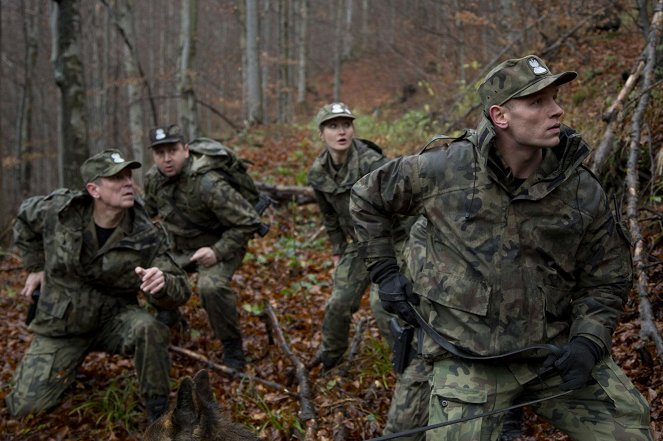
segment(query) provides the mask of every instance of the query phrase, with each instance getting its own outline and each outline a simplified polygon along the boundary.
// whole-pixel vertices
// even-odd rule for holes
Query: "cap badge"
[[[544,74],[548,72],[546,68],[540,64],[538,60],[534,58],[529,58],[528,63],[534,74],[539,75],[540,75]]]
[[[334,113],[350,113],[350,112],[346,107],[341,104],[337,103],[336,103],[332,105],[331,112]]]
[[[156,128],[155,134],[154,136],[156,140],[161,140],[165,138],[166,136],[166,134],[163,128],[158,128],[157,130]]]
[[[125,162],[125,161],[119,153],[112,153],[111,156],[112,161],[115,163],[121,163]]]

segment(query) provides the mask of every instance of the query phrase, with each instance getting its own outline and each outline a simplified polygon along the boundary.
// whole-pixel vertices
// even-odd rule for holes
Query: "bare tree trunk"
[[[246,26],[247,72],[246,76],[248,96],[248,108],[247,121],[250,126],[262,122],[263,117],[261,85],[260,76],[260,61],[259,57],[260,51],[259,25],[258,14],[258,0],[246,0]]]
[[[199,135],[196,101],[193,85],[193,66],[195,61],[196,49],[195,41],[197,29],[197,0],[182,0],[182,24],[180,38],[181,48],[180,46],[179,75],[179,90],[180,94],[179,117],[180,124],[184,134],[187,139],[193,139]]]
[[[663,363],[663,339],[656,325],[651,303],[648,294],[649,281],[645,269],[647,251],[638,221],[638,204],[640,200],[638,164],[640,149],[641,126],[643,122],[645,112],[648,106],[653,75],[656,62],[656,48],[660,40],[663,17],[663,0],[658,0],[654,16],[653,16],[646,48],[644,52],[646,61],[641,88],[642,93],[631,122],[630,147],[630,152],[627,164],[627,212],[629,227],[634,243],[634,252],[633,261],[635,269],[636,287],[639,298],[639,309],[641,325],[640,335],[643,340],[649,339],[654,342],[659,360]]]
[[[60,185],[73,188],[80,188],[81,180],[79,169],[81,164],[89,157],[86,97],[84,70],[80,55],[80,47],[79,42],[81,31],[79,9],[79,0],[52,1],[52,13],[53,51],[52,58],[55,80],[61,92],[61,132],[60,161],[59,167],[60,173]]]
[[[278,82],[279,86],[278,95],[278,115],[277,120],[282,123],[289,122],[292,114],[290,105],[291,97],[290,89],[289,66],[290,53],[289,46],[289,20],[288,22],[290,0],[278,0],[278,11],[279,29],[278,33],[279,47],[279,75]]]
[[[334,61],[333,92],[333,101],[337,102],[340,101],[341,91],[342,52],[342,29],[343,7],[344,0],[336,0],[334,33]]]
[[[146,131],[143,125],[143,120],[144,116],[143,112],[141,96],[142,84],[143,83],[138,64],[130,45],[125,44],[123,52],[124,54],[123,60],[124,68],[127,78],[128,112],[128,120],[130,135],[130,141],[133,157],[139,161],[144,162],[144,156],[143,141]],[[132,0],[120,0],[116,3],[117,13],[117,22],[119,27],[125,35],[125,42],[136,42],[135,24],[133,14],[133,9]],[[143,175],[137,172],[134,177],[138,185],[142,187],[143,183]]]
[[[25,65],[22,95],[17,116],[17,125],[16,144],[18,164],[18,184],[23,198],[30,194],[32,175],[32,154],[34,150],[32,139],[33,86],[32,82],[37,59],[39,35],[37,20],[40,3],[29,0],[25,0],[22,5],[23,23],[23,30],[26,42],[25,49]]]
[[[345,0],[345,15],[343,37],[343,48],[342,55],[343,59],[347,59],[351,56],[353,48],[353,42],[354,36],[353,29],[353,0]]]
[[[299,28],[297,34],[298,65],[297,76],[297,104],[300,105],[304,103],[306,99],[307,77],[307,61],[308,49],[307,45],[308,33],[308,4],[309,0],[300,0],[299,9]]]
[[[271,22],[270,17],[271,5],[270,0],[263,0],[262,16],[262,20],[260,20],[262,41],[262,57],[261,67],[262,65],[261,80],[262,98],[263,124],[269,124],[269,94],[270,65],[269,58],[270,50],[269,43],[271,40]]]

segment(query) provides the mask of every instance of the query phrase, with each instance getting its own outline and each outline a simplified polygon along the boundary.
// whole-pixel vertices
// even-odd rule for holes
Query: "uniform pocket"
[[[461,311],[480,316],[486,316],[489,307],[491,290],[487,284],[477,279],[463,275],[453,274],[444,274],[430,269],[426,269],[422,271],[415,285],[415,292],[420,293],[433,302]]]
[[[604,357],[595,368],[592,373],[593,376],[605,393],[614,404],[615,421],[627,429],[634,429],[647,430],[649,427],[649,419],[650,411],[648,403],[623,372],[610,357]]]
[[[431,398],[429,413],[429,423],[433,424],[456,421],[470,415],[479,413],[483,410],[487,400],[487,392],[484,390],[472,390],[462,387],[458,387],[446,385],[443,385],[434,387]],[[478,435],[481,429],[481,417],[461,424],[451,424],[435,431],[435,436],[446,438],[447,434],[452,434],[448,431],[462,430],[465,433],[474,433]]]

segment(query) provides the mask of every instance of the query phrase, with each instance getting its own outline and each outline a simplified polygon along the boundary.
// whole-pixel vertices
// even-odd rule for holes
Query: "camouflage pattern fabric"
[[[653,436],[649,429],[649,408],[646,401],[610,357],[604,357],[594,368],[592,374],[595,381],[580,389],[563,396],[545,401],[531,406],[532,410],[549,421],[556,427],[577,440],[610,440],[653,441]],[[429,424],[436,424],[511,406],[516,398],[521,402],[549,397],[559,393],[558,385],[562,382],[560,375],[546,376],[541,380],[535,377],[524,384],[515,372],[540,369],[540,364],[525,366],[516,364],[474,363],[454,358],[447,358],[434,362]],[[504,412],[489,417],[481,418],[428,431],[426,439],[430,441],[493,441],[499,439]]]
[[[607,198],[595,177],[581,163],[591,151],[578,133],[562,125],[559,146],[543,150],[544,160],[535,174],[521,184],[504,170],[494,152],[494,128],[484,116],[476,132],[472,131],[444,148],[434,148],[417,155],[396,159],[359,180],[352,190],[350,209],[361,251],[369,264],[382,258],[395,256],[391,236],[391,220],[394,215],[424,215],[427,220],[426,263],[418,276],[413,279],[414,291],[422,297],[418,310],[439,333],[456,346],[479,355],[496,355],[541,343],[562,346],[576,336],[587,337],[609,354],[612,335],[632,278],[629,243],[609,207]],[[433,385],[430,412],[430,423],[441,419],[440,402],[486,403],[487,387],[468,390],[436,378]],[[435,362],[435,376],[458,373],[456,362],[426,335],[423,344],[423,357]],[[626,424],[639,429],[642,421],[648,419],[647,408],[639,405],[622,417]],[[516,394],[508,391],[493,406],[509,405]],[[497,439],[500,424],[491,424],[491,432],[485,439]],[[629,386],[632,402],[645,403],[636,390]],[[585,387],[573,395],[584,399],[593,387]],[[570,412],[568,405],[554,414],[556,425],[563,413]],[[532,352],[523,355],[541,363],[541,353]],[[478,439],[472,428],[469,435],[454,439]],[[433,399],[442,392],[448,395],[446,401]],[[492,375],[493,366],[486,366],[485,372]],[[590,402],[575,402],[580,406],[592,406]],[[448,439],[430,434],[428,439]],[[447,417],[468,413],[463,410]],[[609,402],[595,403],[606,408]]]
[[[236,340],[241,338],[237,308],[237,294],[230,286],[233,274],[240,266],[246,253],[246,248],[242,248],[229,260],[219,262],[207,268],[199,265],[187,267],[198,272],[197,292],[201,299],[203,307],[207,313],[209,322],[215,337],[223,342],[231,340]],[[177,261],[188,262],[195,250],[185,250],[181,252],[174,252]]]
[[[247,244],[259,227],[260,219],[253,206],[225,181],[222,175],[214,171],[214,160],[192,152],[189,160],[180,174],[172,179],[161,174],[154,165],[147,174],[145,199],[148,210],[152,215],[159,215],[172,238],[178,262],[185,267],[189,265],[189,260],[196,250],[202,247],[211,247],[215,252],[218,263],[208,268],[197,266],[192,268],[199,273],[198,290],[215,336],[222,341],[241,337],[236,306],[237,294],[229,287],[232,276],[241,263],[246,251]]]
[[[404,372],[397,376],[396,384],[393,392],[384,432],[385,435],[425,426],[428,424],[430,394],[431,390],[430,384],[433,370],[432,362],[421,357],[417,356],[411,362]],[[427,221],[425,217],[420,216],[410,229],[410,233],[401,253],[403,260],[403,272],[411,281],[416,279],[426,263],[426,240]],[[425,437],[425,432],[416,435],[404,436],[398,439],[404,441],[423,441]],[[412,349],[416,354],[418,333],[416,331],[412,344]]]
[[[139,202],[129,209],[119,225],[101,248],[97,246],[96,230],[92,218],[92,199],[87,193],[59,190],[47,196],[30,197],[21,205],[14,229],[14,241],[23,259],[25,268],[31,272],[44,271],[44,281],[35,317],[29,328],[36,334],[16,373],[14,390],[5,398],[9,409],[15,416],[52,407],[58,402],[62,393],[73,380],[76,369],[89,350],[100,350],[134,356],[142,393],[145,398],[168,395],[168,329],[139,307],[137,297],[141,281],[134,271],[135,267],[158,267],[165,274],[165,287],[160,292],[146,296],[151,303],[169,309],[185,303],[192,294],[186,275],[168,253],[169,245],[165,232],[153,224]]]
[[[371,283],[363,261],[358,255],[355,246],[349,246],[341,257],[333,273],[333,286],[332,293],[326,304],[322,328],[322,346],[321,355],[325,358],[331,360],[338,359],[344,354],[348,347],[349,332],[353,313],[359,309],[362,296]],[[384,338],[389,338],[391,334],[388,326],[389,314],[383,310],[379,301],[371,301],[372,310],[381,333]],[[378,295],[374,294],[370,296],[373,300]]]
[[[315,160],[308,175],[309,183],[314,189],[320,209],[323,222],[332,244],[332,254],[341,256],[333,275],[333,292],[326,305],[322,329],[322,357],[331,360],[337,359],[342,356],[348,346],[348,337],[352,314],[358,310],[361,299],[367,287],[371,286],[369,274],[362,259],[357,256],[356,239],[349,211],[350,188],[362,176],[389,161],[384,155],[361,140],[354,138],[346,162],[338,171],[332,166],[330,154],[326,150]],[[390,348],[394,344],[388,323],[392,315],[383,310],[375,287],[370,288],[370,306],[382,336]],[[394,222],[394,241],[397,247],[401,246],[407,236],[406,232],[413,220],[403,218]]]
[[[545,159],[536,174],[516,188],[511,180],[494,167],[488,151],[494,137],[492,126],[484,119],[479,131],[444,148],[429,150],[421,154],[394,160],[360,180],[353,189],[351,208],[357,234],[369,260],[395,255],[389,234],[392,214],[423,214],[427,219],[427,263],[414,283],[414,291],[432,303],[432,310],[427,317],[431,325],[453,344],[480,355],[495,355],[539,343],[550,343],[561,346],[577,335],[586,336],[608,352],[611,345],[611,335],[631,281],[630,255],[628,246],[609,208],[607,199],[597,180],[580,164],[590,151],[580,135],[563,126],[560,146],[544,151]],[[427,337],[424,347],[424,354],[434,355],[441,350]]]
[[[227,183],[222,175],[214,171],[214,161],[192,152],[189,160],[180,174],[172,178],[167,178],[154,166],[147,172],[145,190],[145,206],[151,216],[159,215],[173,241],[175,250],[196,250],[202,247],[213,247],[218,261],[227,261],[243,250],[260,226],[260,219],[252,205]]]
[[[415,357],[410,363],[403,373],[398,376],[392,397],[384,431],[384,435],[396,433],[428,425],[429,419],[429,402],[431,394],[431,384],[433,368],[432,362],[421,357]],[[398,441],[422,441],[426,439],[425,431],[418,434],[399,437]]]

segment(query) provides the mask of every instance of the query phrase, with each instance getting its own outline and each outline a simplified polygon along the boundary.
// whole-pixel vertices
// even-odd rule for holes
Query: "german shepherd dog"
[[[230,421],[223,416],[210,388],[208,372],[203,369],[196,373],[193,380],[187,376],[181,380],[177,394],[177,399],[174,407],[148,427],[144,435],[144,441],[261,441],[258,437],[241,426]]]

